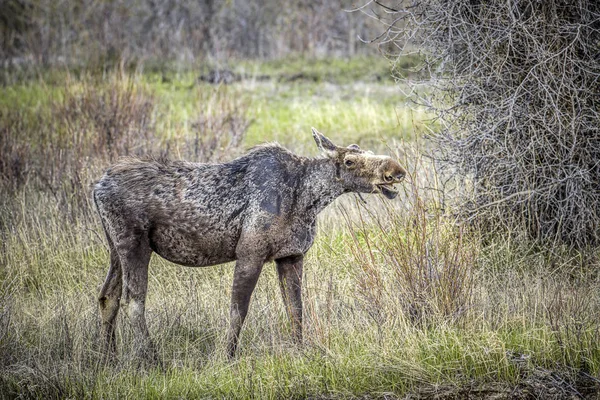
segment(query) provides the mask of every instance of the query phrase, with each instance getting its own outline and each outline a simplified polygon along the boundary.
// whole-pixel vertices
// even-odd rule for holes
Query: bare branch
[[[424,83],[404,79],[412,89],[413,99],[436,114],[439,128],[429,136],[438,145],[434,156],[445,171],[453,173],[462,183],[461,210],[469,219],[485,223],[487,227],[525,228],[533,238],[555,240],[579,246],[600,242],[600,87],[600,2],[589,0],[566,2],[557,0],[513,2],[498,0],[475,2],[466,0],[398,1],[393,6],[375,0],[369,3],[380,7],[384,31],[376,40],[385,52],[397,60],[410,49],[423,48],[425,56],[422,73],[428,76],[430,91],[415,90]]]

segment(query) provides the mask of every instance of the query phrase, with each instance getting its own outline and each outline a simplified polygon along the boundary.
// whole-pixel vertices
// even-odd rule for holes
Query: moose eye
[[[345,160],[344,163],[347,167],[353,166],[354,164],[355,163],[351,160]]]

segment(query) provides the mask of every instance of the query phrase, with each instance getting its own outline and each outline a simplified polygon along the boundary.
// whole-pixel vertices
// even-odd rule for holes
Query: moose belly
[[[276,250],[273,256],[274,259],[282,258],[296,255],[305,254],[313,244],[316,229],[316,225],[314,223],[310,224],[303,223],[301,224],[293,224],[288,227],[288,232],[287,239],[281,242],[279,246],[275,246]]]
[[[213,265],[233,261],[235,258],[235,249],[237,244],[238,238],[223,232],[191,232],[172,226],[157,226],[149,232],[150,246],[160,256],[170,261],[181,265],[199,267]]]

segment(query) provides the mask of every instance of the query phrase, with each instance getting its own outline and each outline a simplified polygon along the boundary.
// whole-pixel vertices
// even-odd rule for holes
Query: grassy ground
[[[247,79],[227,87],[199,83],[191,72],[166,76],[149,73],[132,77],[112,72],[103,77],[60,75],[1,88],[0,111],[2,196],[0,206],[0,398],[252,398],[400,398],[408,396],[428,398],[592,398],[597,394],[600,369],[600,281],[597,248],[579,252],[555,246],[541,248],[513,234],[482,235],[458,224],[441,210],[443,204],[434,170],[419,154],[421,125],[427,123],[424,113],[409,110],[390,81],[330,78],[350,68],[335,60],[312,64],[297,61],[287,64],[243,65],[252,75],[314,73],[320,77],[293,81]],[[341,144],[354,143],[399,157],[412,175],[404,194],[392,203],[369,195],[365,206],[350,195],[332,205],[321,217],[321,231],[307,256],[304,281],[305,315],[305,344],[299,347],[291,342],[273,266],[267,264],[259,281],[241,339],[240,355],[233,362],[225,358],[224,334],[227,326],[232,265],[195,269],[177,266],[154,256],[151,265],[147,308],[149,328],[158,346],[163,368],[136,368],[128,319],[119,316],[118,340],[119,358],[114,366],[100,365],[98,349],[99,322],[96,297],[108,267],[108,254],[88,197],[90,184],[117,155],[153,153],[192,159],[228,160],[255,143],[276,140],[301,154],[316,155],[309,130],[313,125]],[[354,68],[379,68],[379,61],[357,60]]]

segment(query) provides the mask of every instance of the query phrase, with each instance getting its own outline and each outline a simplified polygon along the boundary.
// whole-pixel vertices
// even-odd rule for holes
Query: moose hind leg
[[[157,358],[156,351],[153,343],[150,338],[145,317],[145,304],[148,282],[148,269],[150,258],[152,252],[147,242],[142,240],[138,240],[133,245],[123,246],[119,250],[122,272],[122,278],[123,282],[121,300],[121,305],[126,311],[134,333],[134,347],[136,355],[143,361],[157,362]]]
[[[277,271],[284,304],[288,316],[291,322],[292,334],[296,342],[302,343],[302,302],[301,291],[303,264],[303,256],[295,256],[293,257],[288,257],[276,260]]]
[[[104,343],[104,353],[113,356],[116,352],[115,321],[118,314],[122,289],[122,275],[120,259],[111,244],[110,261],[110,267],[105,281],[100,292],[98,300],[102,322],[102,336]]]
[[[262,269],[263,261],[238,260],[235,267],[231,298],[230,315],[230,325],[227,336],[227,351],[230,358],[234,357],[243,323],[247,314],[252,293],[255,287]]]

